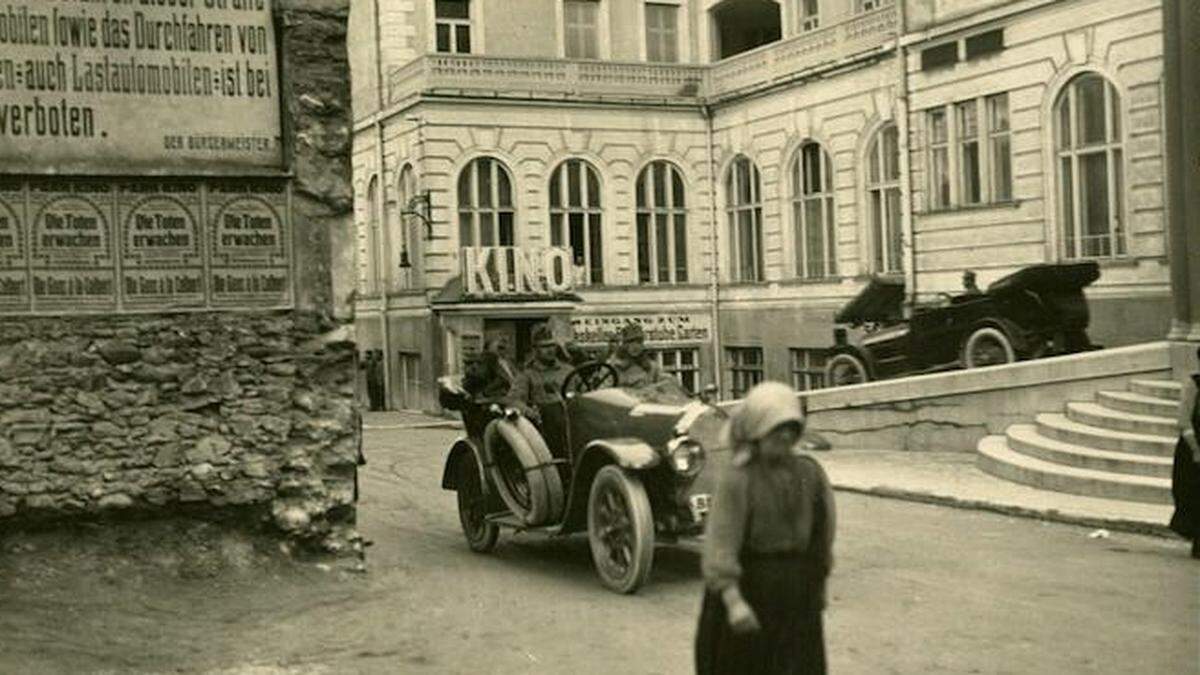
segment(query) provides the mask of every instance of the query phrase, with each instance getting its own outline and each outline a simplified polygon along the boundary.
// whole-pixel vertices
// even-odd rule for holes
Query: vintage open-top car
[[[835,322],[861,330],[856,339],[848,339],[846,327],[834,328],[835,346],[826,363],[826,382],[829,387],[960,367],[971,368],[1094,349],[1086,334],[1089,315],[1083,288],[1099,278],[1099,267],[1094,261],[1076,263],[1032,265],[990,284],[985,292],[948,296],[941,305],[915,307],[910,318],[901,316],[905,289],[903,280],[876,277],[835,316]]]
[[[586,530],[596,571],[606,587],[621,593],[635,592],[650,574],[656,541],[669,541],[701,533],[709,503],[711,477],[719,445],[726,414],[716,407],[689,397],[680,387],[620,388],[614,368],[602,362],[589,362],[575,369],[562,385],[562,401],[541,406],[539,425],[499,402],[476,399],[450,377],[440,379],[442,406],[462,413],[466,435],[454,443],[445,462],[442,488],[456,491],[460,522],[470,548],[485,553],[496,545],[500,528],[565,535]]]

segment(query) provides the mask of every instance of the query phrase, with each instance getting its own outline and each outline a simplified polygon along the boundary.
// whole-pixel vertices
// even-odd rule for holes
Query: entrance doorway
[[[524,364],[532,355],[531,346],[533,326],[547,322],[546,317],[530,318],[484,319],[484,334],[485,348],[490,348],[497,339],[507,346],[508,353],[503,355],[508,357],[513,364],[520,365]]]
[[[397,356],[397,387],[393,397],[399,410],[418,410],[422,408],[421,395],[421,377],[420,373],[421,361],[420,354],[415,352],[398,351]]]

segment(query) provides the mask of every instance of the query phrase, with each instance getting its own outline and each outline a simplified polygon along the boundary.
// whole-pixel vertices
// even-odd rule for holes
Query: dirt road
[[[603,590],[595,579],[584,539],[552,541],[528,535],[504,537],[493,555],[469,553],[459,533],[452,494],[438,489],[442,456],[454,430],[387,429],[367,432],[368,467],[362,478],[361,530],[376,543],[369,552],[369,573],[361,575],[286,563],[238,538],[193,525],[159,526],[167,546],[149,553],[142,539],[155,533],[151,526],[115,538],[110,530],[86,530],[74,535],[24,535],[0,541],[0,673],[163,672],[269,673],[688,673],[691,669],[691,643],[700,596],[697,552],[689,548],[660,548],[651,582],[638,596],[621,597]],[[1200,648],[1200,567],[1178,542],[1128,535],[1089,540],[1085,528],[839,493],[839,541],[827,625],[831,670],[836,673],[1194,673]],[[185,545],[189,536],[205,544],[199,553]]]

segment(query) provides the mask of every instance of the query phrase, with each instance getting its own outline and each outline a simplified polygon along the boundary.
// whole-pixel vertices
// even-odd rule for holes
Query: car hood
[[[902,279],[882,277],[873,277],[866,287],[861,290],[857,296],[843,307],[834,318],[836,323],[857,324],[901,319],[901,306],[905,290],[905,285]]]
[[[719,445],[726,413],[718,408],[687,397],[630,388],[606,388],[583,394],[575,413],[581,421],[584,417],[595,422],[604,417],[608,434],[637,438],[658,449],[664,448],[668,440],[686,432],[704,446],[707,451]]]

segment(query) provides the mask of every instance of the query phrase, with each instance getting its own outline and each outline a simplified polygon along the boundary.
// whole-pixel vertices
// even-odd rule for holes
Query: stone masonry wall
[[[51,518],[89,513],[154,512],[180,507],[206,510],[230,508],[271,523],[298,539],[335,551],[352,541],[359,426],[353,399],[354,351],[348,343],[324,344],[319,337],[332,327],[314,314],[286,312],[271,314],[192,314],[146,317],[37,318],[0,323],[0,517]]]

